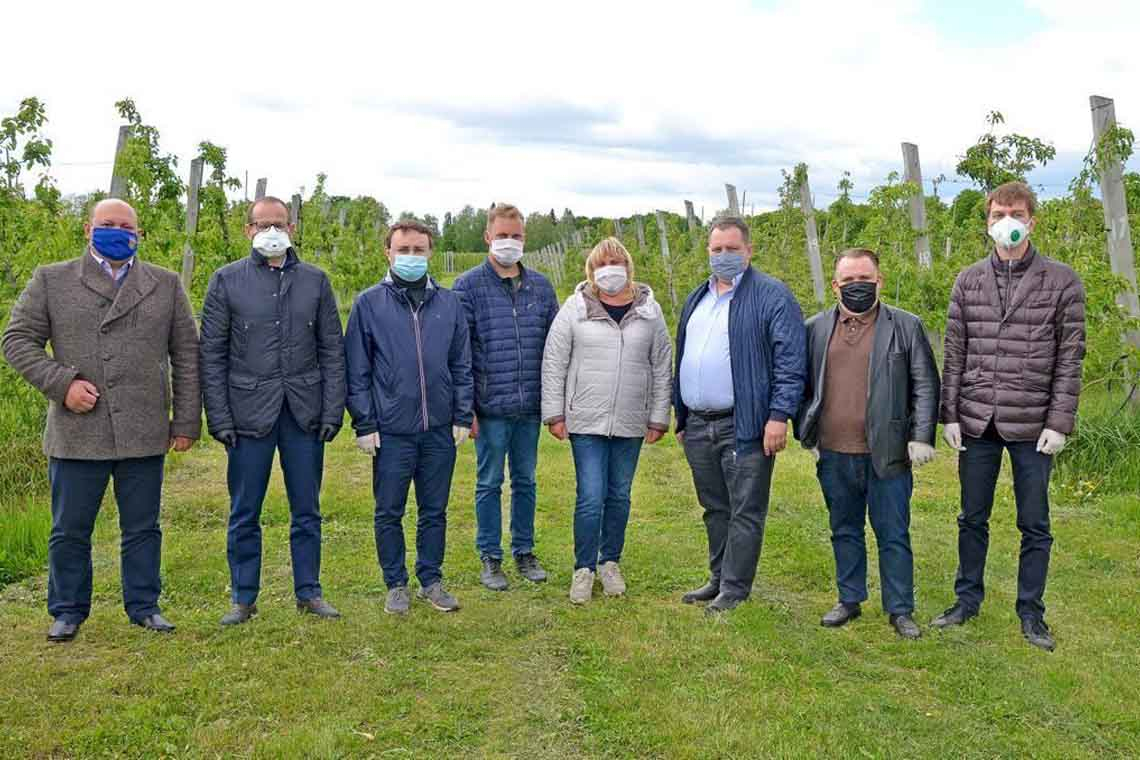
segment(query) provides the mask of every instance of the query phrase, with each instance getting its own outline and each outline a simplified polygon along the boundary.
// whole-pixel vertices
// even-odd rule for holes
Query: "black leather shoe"
[[[1024,637],[1032,645],[1048,651],[1053,651],[1056,645],[1047,625],[1041,620],[1030,619],[1026,618],[1021,620],[1021,629]]]
[[[255,604],[247,605],[238,603],[234,603],[228,613],[221,618],[220,623],[223,626],[229,626],[242,624],[252,619],[257,613],[257,608]]]
[[[719,594],[720,583],[718,578],[713,578],[700,588],[687,592],[681,597],[681,601],[686,604],[694,604],[713,601]]]
[[[963,606],[960,602],[956,602],[952,607],[948,609],[931,621],[931,626],[942,629],[953,626],[958,626],[963,624],[968,620],[976,616],[978,612],[969,610]]]
[[[861,616],[861,605],[858,603],[850,603],[838,602],[833,608],[823,615],[821,622],[822,627],[839,627]]]
[[[729,612],[737,607],[746,600],[746,597],[740,597],[727,595],[723,593],[719,593],[705,608],[706,615],[713,616]]]
[[[525,553],[515,557],[516,566],[520,574],[527,580],[534,583],[541,583],[546,581],[548,577],[547,573],[533,553]]]
[[[297,607],[298,611],[312,614],[325,619],[335,619],[340,617],[340,613],[326,601],[320,597],[306,600],[297,599]]]
[[[60,619],[55,619],[52,624],[47,635],[47,641],[57,643],[64,643],[74,640],[78,632],[80,624],[68,622]]]
[[[922,634],[920,629],[910,614],[891,614],[889,617],[889,622],[899,636],[905,639],[914,640],[920,638]]]
[[[154,632],[167,634],[175,632],[175,626],[158,613],[156,613],[137,619],[132,619],[132,623]]]

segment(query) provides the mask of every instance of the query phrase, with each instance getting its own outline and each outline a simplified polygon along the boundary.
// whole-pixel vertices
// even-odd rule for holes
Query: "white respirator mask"
[[[524,252],[524,245],[522,241],[508,238],[504,239],[496,239],[490,242],[490,251],[496,262],[502,266],[507,267],[513,266],[523,258]]]
[[[628,281],[628,274],[624,265],[609,265],[598,268],[595,272],[594,277],[595,282],[602,291],[608,295],[615,295],[625,288]]]
[[[1007,216],[992,224],[988,229],[988,234],[1000,248],[1007,250],[1018,247],[1028,236],[1030,232],[1025,224],[1012,216]]]
[[[267,258],[278,258],[284,256],[290,246],[290,239],[288,233],[279,227],[273,226],[268,229],[258,232],[253,239],[252,244],[253,248]]]

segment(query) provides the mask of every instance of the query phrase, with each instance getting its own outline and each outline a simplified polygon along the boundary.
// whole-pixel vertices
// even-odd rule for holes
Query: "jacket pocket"
[[[229,377],[229,384],[231,387],[243,390],[252,390],[256,389],[259,383],[259,379],[253,376],[249,376],[231,373]]]
[[[249,338],[250,323],[243,320],[237,320],[231,324],[230,338],[231,336],[231,354],[238,357],[245,357],[248,348]]]

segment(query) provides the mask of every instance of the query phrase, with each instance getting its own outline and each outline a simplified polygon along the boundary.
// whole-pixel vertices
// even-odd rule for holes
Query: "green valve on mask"
[[[1017,243],[1021,239],[1021,234],[1019,230],[1013,230],[1010,234],[1010,238],[1012,242]]]

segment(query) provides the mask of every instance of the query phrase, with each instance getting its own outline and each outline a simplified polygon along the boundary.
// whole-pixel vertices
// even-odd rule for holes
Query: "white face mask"
[[[253,248],[267,258],[278,258],[284,256],[290,246],[290,240],[287,232],[275,226],[266,230],[258,232],[253,239],[252,244]]]
[[[621,265],[609,265],[598,268],[594,274],[594,280],[598,287],[605,293],[609,295],[614,295],[620,292],[626,285],[628,281],[628,275],[625,267]]]
[[[1006,216],[990,226],[987,232],[996,244],[1003,249],[1007,250],[1018,247],[1029,236],[1029,230],[1023,222],[1011,216]]]
[[[496,262],[502,266],[509,267],[514,265],[523,258],[524,250],[524,246],[523,242],[518,240],[508,238],[506,239],[496,239],[490,242],[490,251]]]

